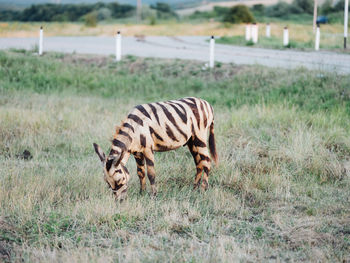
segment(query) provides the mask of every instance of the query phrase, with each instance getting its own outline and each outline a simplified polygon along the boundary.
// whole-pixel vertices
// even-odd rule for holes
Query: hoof
[[[208,188],[209,187],[208,182],[204,181],[203,181],[201,185],[201,189],[202,191],[206,191]]]

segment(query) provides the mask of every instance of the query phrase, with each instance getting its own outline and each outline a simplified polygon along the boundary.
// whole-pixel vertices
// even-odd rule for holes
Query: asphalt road
[[[216,44],[215,51],[215,60],[224,63],[247,64],[258,64],[271,67],[294,68],[302,66],[310,69],[331,71],[335,71],[342,74],[350,74],[350,55],[323,51],[315,52],[309,52],[285,50],[279,50],[232,46]],[[197,60],[207,62],[209,58],[209,44],[207,41],[210,37],[165,37],[156,36],[143,38],[129,37],[123,37],[122,42],[122,55],[132,55],[144,57],[173,58]],[[70,53],[112,55],[115,51],[115,39],[112,37],[46,37],[44,40],[44,51],[53,51]],[[38,44],[38,38],[0,38],[0,49],[18,48],[31,49]]]

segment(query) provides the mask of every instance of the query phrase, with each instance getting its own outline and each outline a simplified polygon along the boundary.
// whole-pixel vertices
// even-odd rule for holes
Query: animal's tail
[[[212,160],[214,161],[216,166],[218,165],[218,158],[217,154],[215,141],[214,128],[214,121],[213,121],[210,126],[209,143],[209,148]]]

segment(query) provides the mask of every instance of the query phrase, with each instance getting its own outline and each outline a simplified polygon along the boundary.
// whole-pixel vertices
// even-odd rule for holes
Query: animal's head
[[[99,146],[95,142],[93,145],[96,153],[101,161],[103,168],[104,179],[112,190],[114,194],[116,199],[123,199],[126,195],[127,188],[127,184],[130,178],[129,172],[125,166],[120,163],[123,158],[123,154],[115,155],[107,157]]]

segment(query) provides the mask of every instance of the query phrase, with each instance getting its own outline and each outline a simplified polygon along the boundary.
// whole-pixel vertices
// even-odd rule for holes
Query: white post
[[[250,41],[251,39],[251,26],[250,24],[246,24],[245,31],[245,39],[246,41]]]
[[[316,28],[317,12],[317,0],[314,0],[314,5],[313,20],[313,32],[315,33]]]
[[[283,44],[284,46],[288,46],[289,42],[289,36],[288,27],[285,27],[283,31]]]
[[[253,23],[252,28],[252,40],[255,45],[258,41],[258,25],[255,23]]]
[[[210,50],[209,65],[210,68],[214,68],[214,60],[215,40],[213,35],[210,40]]]
[[[121,60],[121,35],[120,31],[118,31],[116,37],[116,60],[117,62]]]
[[[39,55],[41,56],[43,53],[43,28],[41,25],[39,33]]]
[[[347,0],[345,0],[344,11],[344,49],[348,48],[347,47],[347,43],[348,27],[348,17],[349,1]]]
[[[271,28],[269,23],[267,23],[266,28],[266,37],[270,38],[271,36]]]
[[[315,46],[315,50],[317,51],[319,50],[320,40],[320,28],[319,24],[317,24],[316,35]]]

